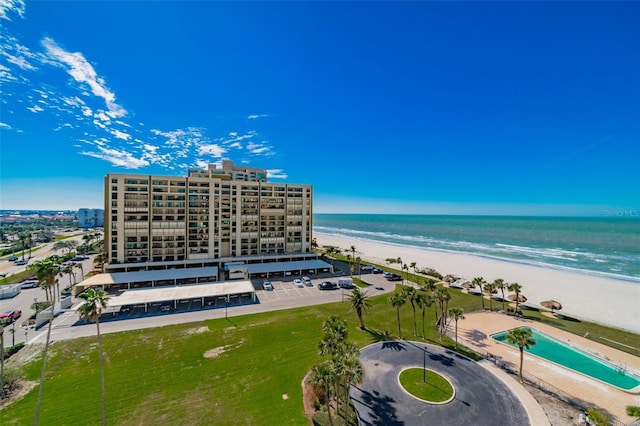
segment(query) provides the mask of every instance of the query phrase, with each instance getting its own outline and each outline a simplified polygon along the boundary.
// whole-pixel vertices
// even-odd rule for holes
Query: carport
[[[166,286],[176,286],[194,284],[209,283],[218,281],[218,267],[203,267],[201,268],[194,268],[144,271],[109,273],[98,274],[88,278],[74,286],[74,295],[79,294],[92,287],[99,287],[103,288],[107,291],[120,290],[129,290],[139,288],[152,288]]]
[[[196,303],[199,307],[223,305],[227,304],[256,303],[255,289],[250,281],[227,282],[169,287],[140,289],[125,291],[121,295],[109,298],[108,307],[103,313],[112,313],[119,312],[122,307],[137,308],[144,308],[144,312],[148,311],[151,306],[171,304],[174,310],[187,303]]]
[[[249,278],[263,278],[296,275],[301,275],[332,272],[332,265],[319,259],[313,259],[313,260],[279,262],[259,263],[252,263],[246,265],[248,272]]]

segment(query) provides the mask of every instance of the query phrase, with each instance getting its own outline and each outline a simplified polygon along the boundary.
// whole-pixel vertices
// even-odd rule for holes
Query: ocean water
[[[555,268],[577,270],[584,273],[601,275],[640,283],[640,218],[589,218],[457,216],[345,214],[315,214],[313,227],[314,233],[331,235],[400,245],[471,254]]]

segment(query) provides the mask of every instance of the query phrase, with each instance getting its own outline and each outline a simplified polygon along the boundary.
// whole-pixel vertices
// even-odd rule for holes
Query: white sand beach
[[[387,266],[384,259],[401,257],[404,263],[416,262],[417,267],[431,267],[443,274],[450,274],[468,278],[481,276],[489,282],[500,277],[509,283],[517,282],[523,287],[522,294],[528,298],[527,305],[540,307],[540,302],[551,299],[559,301],[564,306],[560,312],[569,316],[601,323],[640,333],[640,284],[574,272],[504,261],[465,254],[461,254],[387,244],[365,240],[332,236],[314,233],[319,246],[331,245],[345,250],[345,254],[351,246],[356,246],[356,256]]]

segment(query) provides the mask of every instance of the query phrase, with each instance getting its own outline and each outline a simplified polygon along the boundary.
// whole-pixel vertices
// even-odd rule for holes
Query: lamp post
[[[426,346],[425,344],[423,351],[423,380],[426,384]]]

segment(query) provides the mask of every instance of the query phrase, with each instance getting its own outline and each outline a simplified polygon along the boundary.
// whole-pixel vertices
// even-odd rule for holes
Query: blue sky
[[[70,209],[102,206],[102,179],[107,172],[184,175],[187,168],[225,159],[270,170],[271,180],[314,185],[316,212],[597,215],[640,208],[640,2],[257,2],[89,2],[0,0],[0,167],[0,209]]]

